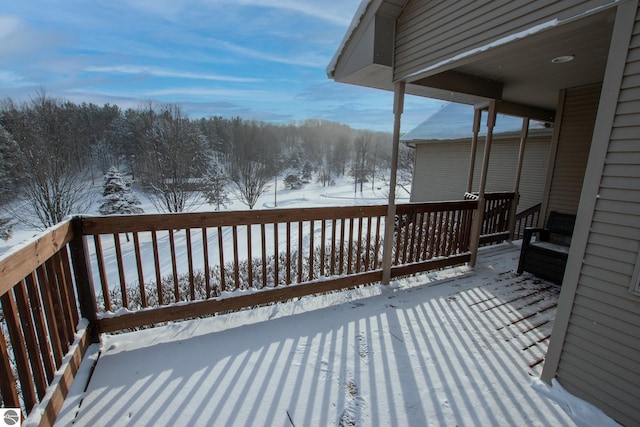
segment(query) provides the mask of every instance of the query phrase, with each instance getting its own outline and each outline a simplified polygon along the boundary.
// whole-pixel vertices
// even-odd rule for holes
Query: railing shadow
[[[522,425],[532,422],[544,425],[560,425],[568,421],[562,411],[530,388],[525,362],[515,344],[504,340],[492,333],[491,319],[472,312],[458,292],[471,286],[462,282],[466,278],[447,283],[403,289],[381,289],[379,295],[301,313],[212,332],[205,329],[225,320],[219,317],[116,336],[107,340],[105,350],[92,379],[75,425],[111,425],[122,423],[141,425],[319,425]],[[274,314],[278,309],[269,308],[264,312]]]

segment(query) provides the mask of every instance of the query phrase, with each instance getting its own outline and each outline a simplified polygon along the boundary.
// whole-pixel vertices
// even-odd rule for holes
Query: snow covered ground
[[[305,184],[302,188],[294,190],[285,189],[280,179],[278,183],[278,188],[276,192],[273,183],[260,198],[254,209],[295,208],[337,206],[346,206],[380,204],[387,204],[388,186],[378,179],[372,189],[371,183],[365,183],[361,193],[359,187],[355,191],[352,177],[341,177],[336,179],[335,185],[325,186],[315,182]],[[0,256],[4,255],[13,248],[31,240],[42,232],[26,227],[21,224],[16,224],[12,237],[8,240],[0,240]],[[144,193],[137,191],[145,213],[157,213],[158,211],[150,200]],[[231,195],[231,204],[222,209],[226,211],[245,210],[249,208]],[[204,202],[192,211],[212,211],[216,208]],[[409,202],[409,195],[404,191],[399,189],[397,202]],[[96,201],[100,201],[101,187],[95,187],[95,195]],[[93,215],[99,215],[97,209],[100,203],[96,202],[92,211],[87,213]]]
[[[504,277],[517,278],[512,272],[519,247],[507,245],[482,249],[477,268],[459,267],[400,280],[387,287],[380,285],[322,296],[308,297],[292,302],[126,334],[103,336],[101,345],[91,349],[100,358],[85,393],[84,384],[78,380],[59,419],[59,425],[98,426],[125,425],[181,426],[244,425],[320,426],[417,425],[489,425],[493,426],[548,425],[614,425],[613,421],[594,408],[563,391],[557,383],[551,389],[529,374],[527,358],[516,340],[506,339],[484,312],[471,309],[475,296],[504,288]],[[519,286],[540,286],[539,279],[517,276]],[[81,366],[80,378],[90,370],[91,362]]]

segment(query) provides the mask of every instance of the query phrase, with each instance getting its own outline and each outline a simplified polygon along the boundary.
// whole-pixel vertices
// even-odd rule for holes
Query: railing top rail
[[[380,216],[386,214],[386,205],[370,205],[346,207],[282,209],[212,212],[131,215],[91,217],[91,216],[82,217],[83,223],[83,235],[89,235],[175,229],[262,224],[342,218],[351,218],[371,216]]]
[[[463,209],[475,209],[477,206],[477,200],[461,200],[459,201],[429,202],[417,202],[402,204],[398,204],[396,207],[396,213],[399,214],[414,212],[428,212],[443,211]]]
[[[32,241],[21,246],[12,251],[0,259],[0,295],[4,295],[17,283],[23,279],[55,254],[64,246],[72,240],[73,236],[71,221],[67,220],[49,229]]]
[[[541,207],[541,202],[537,204],[532,206],[516,214],[516,220],[518,220],[530,215],[536,212],[539,212]]]
[[[512,199],[516,196],[514,192],[488,192],[490,193],[485,193],[485,199],[488,200],[508,199]]]

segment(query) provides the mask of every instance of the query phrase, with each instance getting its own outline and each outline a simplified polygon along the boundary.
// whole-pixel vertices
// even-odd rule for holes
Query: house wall
[[[618,10],[610,54],[602,92],[575,230],[559,303],[559,307],[542,378],[548,381],[555,376],[568,391],[595,404],[620,423],[627,425],[639,425],[640,415],[640,296],[629,291],[640,248],[640,17],[638,1],[621,2]]]
[[[550,211],[555,211],[572,214],[577,213],[593,132],[601,88],[601,84],[584,87],[567,89],[561,106],[557,109],[562,111],[561,124],[558,130],[557,143],[549,163],[553,165],[552,173],[548,178],[548,198],[545,202],[543,208],[547,216]]]
[[[466,190],[471,146],[470,140],[420,142],[416,144],[414,175],[411,200],[416,202],[427,201],[457,200],[462,198]],[[529,137],[527,141],[520,187],[521,195],[518,212],[541,202],[545,183],[551,136],[551,132],[544,132],[544,135]],[[493,140],[487,182],[487,191],[513,191],[519,150],[519,139],[515,138],[507,140]],[[485,142],[479,142],[474,170],[474,191],[478,190]]]
[[[547,22],[553,18],[564,19],[593,9],[599,6],[612,3],[611,0],[592,0],[588,1],[570,0],[553,1],[549,0],[532,1],[528,0],[518,0],[509,2],[468,0],[462,1],[410,0],[397,20],[394,68],[394,81],[401,80],[408,75],[456,55],[487,44],[503,37],[520,32],[535,25]]]

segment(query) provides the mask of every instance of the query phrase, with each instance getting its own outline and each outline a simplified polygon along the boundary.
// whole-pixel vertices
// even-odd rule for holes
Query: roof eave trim
[[[329,78],[334,78],[335,72],[338,62],[344,51],[349,41],[362,22],[365,15],[369,9],[369,7],[375,0],[362,0],[351,22],[351,23],[344,36],[341,43],[326,68],[326,73]]]

